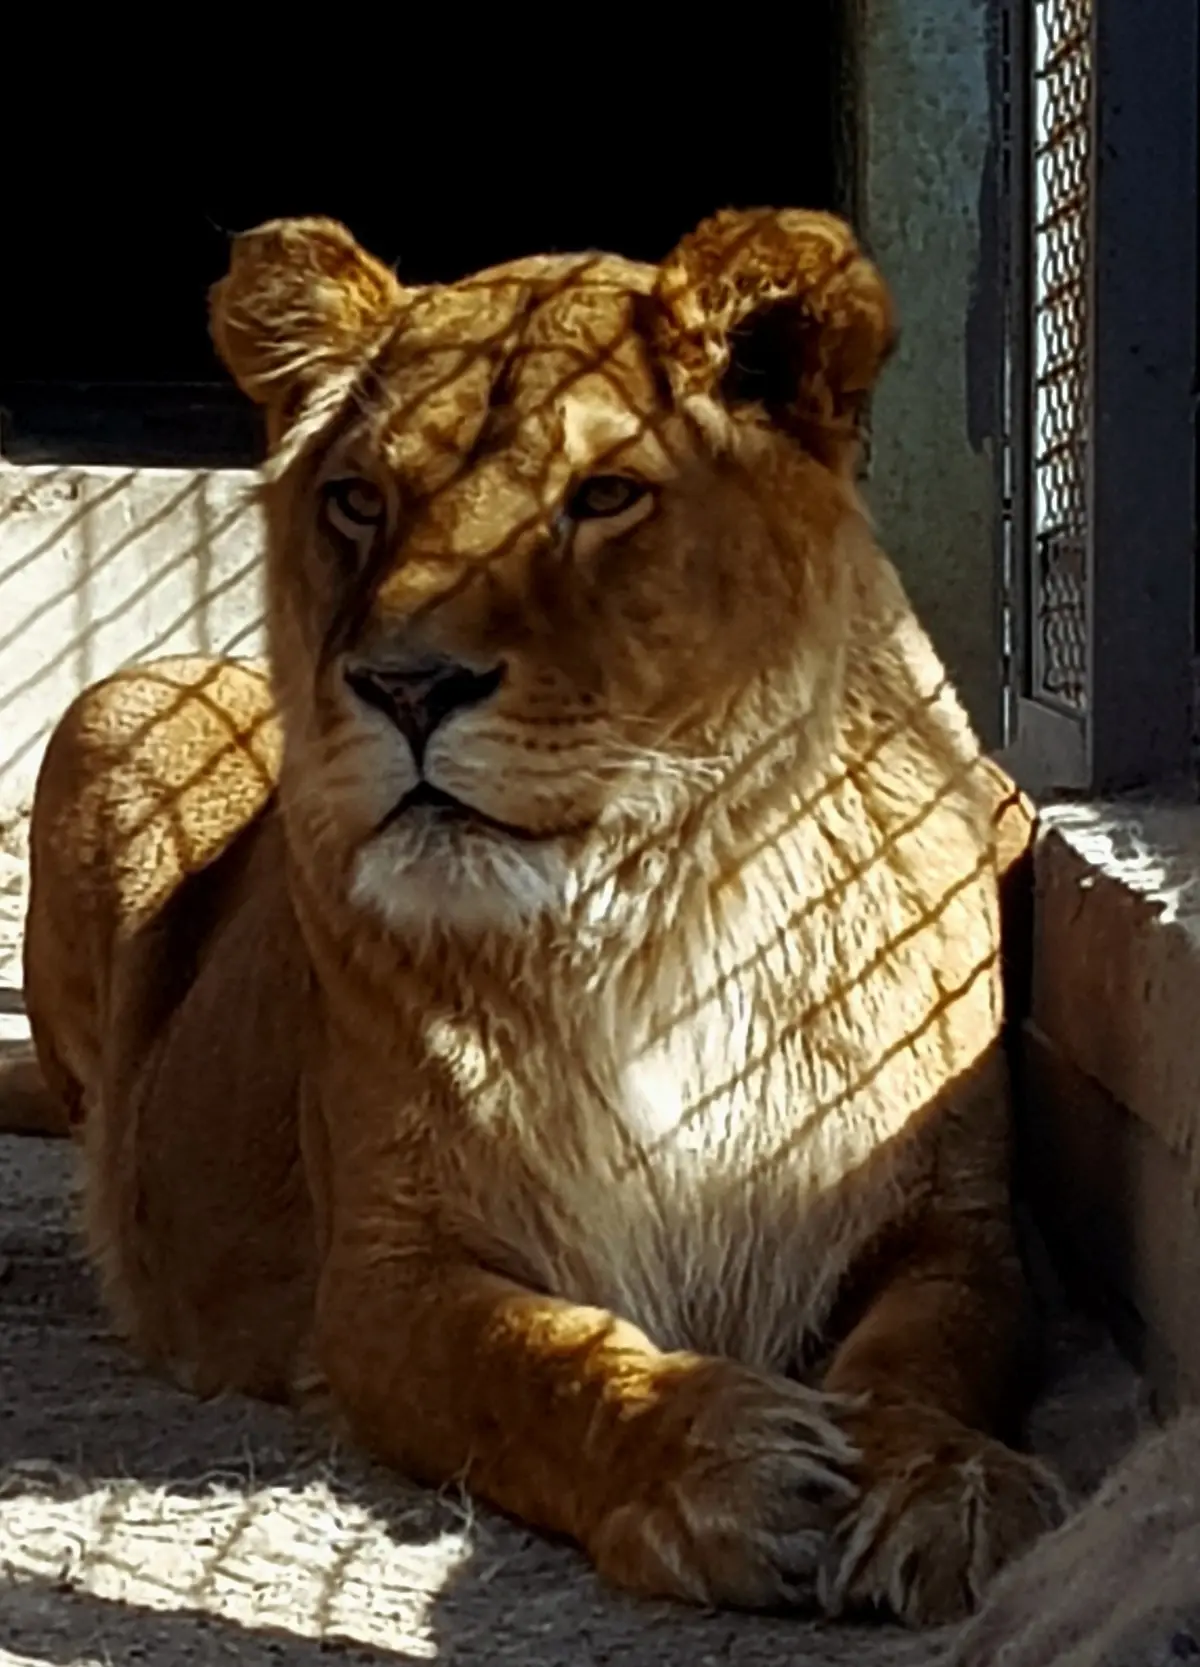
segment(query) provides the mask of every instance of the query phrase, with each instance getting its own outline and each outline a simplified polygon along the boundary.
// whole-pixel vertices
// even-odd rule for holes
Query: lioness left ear
[[[239,236],[233,242],[229,272],[210,291],[210,328],[218,353],[244,392],[268,411],[274,440],[280,436],[307,390],[332,371],[355,364],[396,317],[406,294],[391,271],[360,247],[346,227],[326,218],[273,220]]]
[[[842,465],[858,437],[863,405],[895,341],[894,311],[883,277],[861,251],[849,226],[837,217],[816,211],[725,211],[701,223],[661,265],[655,289],[642,314],[643,326],[679,400],[704,395],[730,408],[754,402],[813,454],[834,466]]]

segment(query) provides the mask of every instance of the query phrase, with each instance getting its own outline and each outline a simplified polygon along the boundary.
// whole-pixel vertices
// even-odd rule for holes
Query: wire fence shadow
[[[34,780],[46,737],[66,706],[85,687],[129,662],[164,654],[257,655],[261,646],[260,526],[252,476],[238,472],[46,468],[0,468],[0,989],[8,1012],[19,984],[19,951],[25,903],[25,831]]]

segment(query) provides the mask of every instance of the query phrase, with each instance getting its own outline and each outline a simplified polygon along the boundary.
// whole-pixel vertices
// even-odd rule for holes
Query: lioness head
[[[822,213],[726,212],[704,223],[657,269],[602,255],[527,259],[445,286],[406,288],[336,223],[319,219],[272,222],[235,240],[230,273],[212,292],[213,337],[239,385],[265,408],[272,451],[267,477],[270,648],[285,734],[284,803],[296,836],[357,903],[396,925],[435,920],[491,930],[569,913],[612,855],[646,848],[718,797],[728,813],[755,760],[786,725],[789,777],[828,744],[847,628],[848,551],[864,536],[852,482],[860,409],[892,340],[885,287],[843,223]]]

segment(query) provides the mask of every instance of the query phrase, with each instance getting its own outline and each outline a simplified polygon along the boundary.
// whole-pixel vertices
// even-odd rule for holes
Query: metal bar
[[[1051,482],[1059,491],[1047,493],[1045,476],[1066,452],[1072,462],[1086,415],[1078,399],[1047,414],[1038,391],[1053,374],[1038,364],[1048,346],[1042,314],[1051,285],[1038,264],[1046,260],[1045,235],[1039,235],[1035,205],[1041,199],[1044,219],[1052,222],[1070,207],[1072,172],[1048,194],[1035,151],[1035,76],[1046,68],[1035,59],[1035,0],[1005,0],[1003,70],[998,93],[1006,141],[1000,218],[1005,246],[1004,383],[999,464],[1005,513],[999,560],[1006,655],[1007,708],[1001,762],[1035,795],[1084,788],[1088,777],[1084,716],[1053,698],[1046,633],[1054,601],[1046,596],[1048,575],[1042,560],[1048,514],[1064,511],[1063,482]],[[1080,26],[1060,28],[1059,56],[1079,47]],[[1068,358],[1063,367],[1075,393],[1081,378],[1081,367]],[[1078,12],[1078,0],[1049,0],[1060,12]],[[1078,80],[1069,84],[1076,103],[1087,97]],[[1085,647],[1080,627],[1077,654],[1082,657]]]
[[[1089,305],[1093,77],[1092,0],[1036,0],[1028,9],[1030,219],[1032,252],[1028,298],[1032,334],[1030,440],[1032,480],[1029,559],[1031,613],[1028,697],[1063,715],[1076,715],[1079,781],[1087,774],[1083,724],[1088,688],[1086,581],[1090,557],[1087,487],[1091,416]],[[1061,760],[1067,756],[1057,745],[1053,753]]]
[[[1078,793],[1088,788],[1087,761],[1083,720],[1075,713],[1056,710],[1045,702],[1019,696],[1017,703],[1014,743],[996,755],[999,763],[1035,798],[1052,797],[1061,792]]]
[[[1191,756],[1192,640],[1195,539],[1195,403],[1197,283],[1197,0],[1155,0],[1136,6],[1125,0],[1093,0],[1095,89],[1094,194],[1091,352],[1094,386],[1090,516],[1092,551],[1087,576],[1089,777],[1093,791],[1106,792],[1172,780],[1188,770]]]
[[[994,731],[999,745],[1007,745],[1013,728],[1016,627],[1014,508],[1015,492],[1012,402],[1013,390],[1013,276],[1016,241],[1022,226],[1013,212],[1014,168],[1019,166],[1014,133],[1015,108],[1012,93],[1014,34],[1020,0],[1002,0],[987,16],[988,142],[981,179],[979,267],[968,313],[968,432],[973,447],[991,452],[994,502],[992,556],[995,597],[994,632],[1001,663]]]
[[[1001,578],[1005,600],[1004,636],[1006,649],[1008,694],[1004,740],[1010,748],[1021,737],[1019,701],[1029,693],[1031,670],[1031,557],[1032,537],[1033,333],[1030,301],[1033,248],[1031,217],[1031,36],[1029,0],[1006,0],[1005,76],[1002,91],[1007,129],[1005,194],[1006,274],[1002,470],[1002,493],[1007,523],[1001,560]]]

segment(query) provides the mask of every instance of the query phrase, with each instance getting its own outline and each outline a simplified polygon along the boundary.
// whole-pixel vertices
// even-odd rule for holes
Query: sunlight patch
[[[40,1477],[23,1478],[16,1466],[0,1478],[0,1569],[8,1580],[34,1582],[158,1612],[203,1612],[250,1629],[279,1629],[314,1640],[335,1639],[431,1659],[438,1653],[433,1613],[439,1594],[472,1555],[471,1517],[464,1511],[452,1527],[428,1522],[431,1495],[411,1495],[413,1523],[424,1518],[409,1540],[402,1513],[387,1522],[366,1507],[340,1497],[323,1482],[245,1490],[222,1484],[188,1494],[126,1480],[91,1487],[81,1480],[48,1488]]]
[[[1101,876],[1111,878],[1146,900],[1167,924],[1200,915],[1200,814],[1195,806],[1068,803],[1041,808],[1038,816],[1044,829],[1056,831]]]

